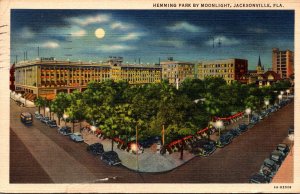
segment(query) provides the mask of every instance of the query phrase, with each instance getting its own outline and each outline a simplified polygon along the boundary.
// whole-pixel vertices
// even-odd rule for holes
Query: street
[[[289,104],[262,121],[246,132],[234,139],[232,143],[224,148],[218,149],[208,158],[196,157],[187,163],[169,172],[163,173],[137,173],[121,166],[117,167],[111,167],[102,162],[99,158],[92,155],[87,152],[85,143],[73,143],[69,138],[59,134],[55,128],[50,128],[34,118],[34,122],[32,126],[26,126],[21,123],[19,117],[20,113],[26,111],[35,112],[35,109],[22,107],[17,106],[15,102],[11,100],[10,125],[10,183],[91,183],[95,182],[100,183],[175,183],[247,183],[251,175],[258,171],[264,159],[268,157],[277,144],[281,143],[286,136],[288,127],[293,125],[294,121],[294,102]]]

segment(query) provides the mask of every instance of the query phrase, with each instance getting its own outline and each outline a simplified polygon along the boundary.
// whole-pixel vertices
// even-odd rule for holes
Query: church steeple
[[[264,72],[264,68],[261,63],[260,54],[259,56],[258,63],[256,68],[257,72],[257,74],[263,74]]]
[[[262,67],[261,63],[260,54],[259,56],[258,65],[256,66]]]

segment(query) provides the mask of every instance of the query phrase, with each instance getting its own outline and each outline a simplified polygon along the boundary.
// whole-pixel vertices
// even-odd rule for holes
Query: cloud
[[[235,38],[231,38],[223,36],[215,36],[214,38],[214,42],[216,46],[219,42],[220,40],[221,45],[229,46],[234,45],[241,44],[241,41]],[[204,43],[207,45],[212,45],[212,40],[209,40]]]
[[[21,37],[26,39],[30,39],[34,37],[35,35],[35,34],[29,27],[25,27],[21,29],[20,32]]]
[[[103,14],[99,14],[94,16],[76,17],[68,18],[67,21],[69,21],[71,23],[76,24],[82,26],[86,26],[92,24],[96,24],[108,22],[110,20],[110,16],[108,15]]]
[[[76,30],[78,31],[71,32],[71,36],[76,37],[81,37],[85,35],[86,35],[86,31],[82,29],[80,30]]]
[[[185,31],[194,33],[202,31],[202,32],[207,31],[201,27],[191,24],[187,22],[178,22],[174,24],[174,25],[166,27],[169,31]]]
[[[263,34],[261,33],[266,33],[269,31],[267,29],[259,28],[248,28],[247,31],[252,33]]]
[[[143,33],[131,32],[133,33],[129,33],[125,35],[120,37],[119,40],[122,41],[136,40],[140,39],[141,36],[145,36],[144,35]]]
[[[115,22],[111,24],[110,27],[110,28],[114,30],[119,30],[117,29],[122,30],[127,30],[132,28],[132,25],[131,24],[127,24],[119,22]]]
[[[42,48],[48,48],[52,49],[60,47],[60,45],[56,42],[52,41],[48,41],[46,42],[45,42],[42,44],[41,45]]]
[[[97,49],[97,50],[107,52],[117,52],[126,51],[135,50],[136,48],[137,47],[129,46],[130,45],[114,44],[115,45],[111,44],[106,44],[99,46]]]
[[[155,45],[162,47],[170,47],[181,48],[185,46],[186,42],[182,40],[171,39],[169,40],[159,40],[155,42]]]

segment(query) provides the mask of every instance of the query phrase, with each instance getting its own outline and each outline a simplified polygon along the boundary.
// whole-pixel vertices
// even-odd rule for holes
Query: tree
[[[57,115],[58,119],[58,123],[60,126],[60,121],[63,116],[63,115],[66,110],[70,105],[70,101],[68,97],[68,94],[62,92],[58,94],[57,94],[54,100],[52,101],[51,108],[56,115]]]
[[[69,95],[70,105],[67,109],[67,112],[69,116],[69,119],[72,121],[73,125],[73,133],[74,131],[74,122],[79,121],[80,125],[79,127],[81,130],[81,123],[84,119],[85,118],[85,114],[86,110],[85,109],[86,105],[84,101],[82,93],[77,90],[74,91]]]
[[[40,115],[40,108],[44,106],[45,104],[45,99],[39,96],[39,98],[38,96],[35,100],[35,105],[38,106],[38,111]],[[44,113],[45,115],[45,112]]]

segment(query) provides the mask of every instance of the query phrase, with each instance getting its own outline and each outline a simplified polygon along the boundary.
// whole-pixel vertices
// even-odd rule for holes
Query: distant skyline
[[[38,46],[40,57],[54,57],[59,59],[75,61],[79,60],[86,61],[104,61],[110,56],[124,56],[124,63],[138,63],[139,59],[145,64],[158,63],[159,59],[163,61],[172,56],[175,60],[196,62],[203,60],[237,58],[248,59],[249,69],[254,69],[257,64],[259,55],[261,56],[261,61],[265,68],[271,68],[272,58],[272,48],[276,47],[282,50],[289,49],[294,51],[294,11],[286,10],[274,11],[242,10],[238,11],[226,10],[195,10],[191,11],[179,10],[12,10],[11,21],[11,62],[15,62],[15,55],[18,55],[18,61],[23,60],[23,53],[27,50],[28,60],[38,58]]]

